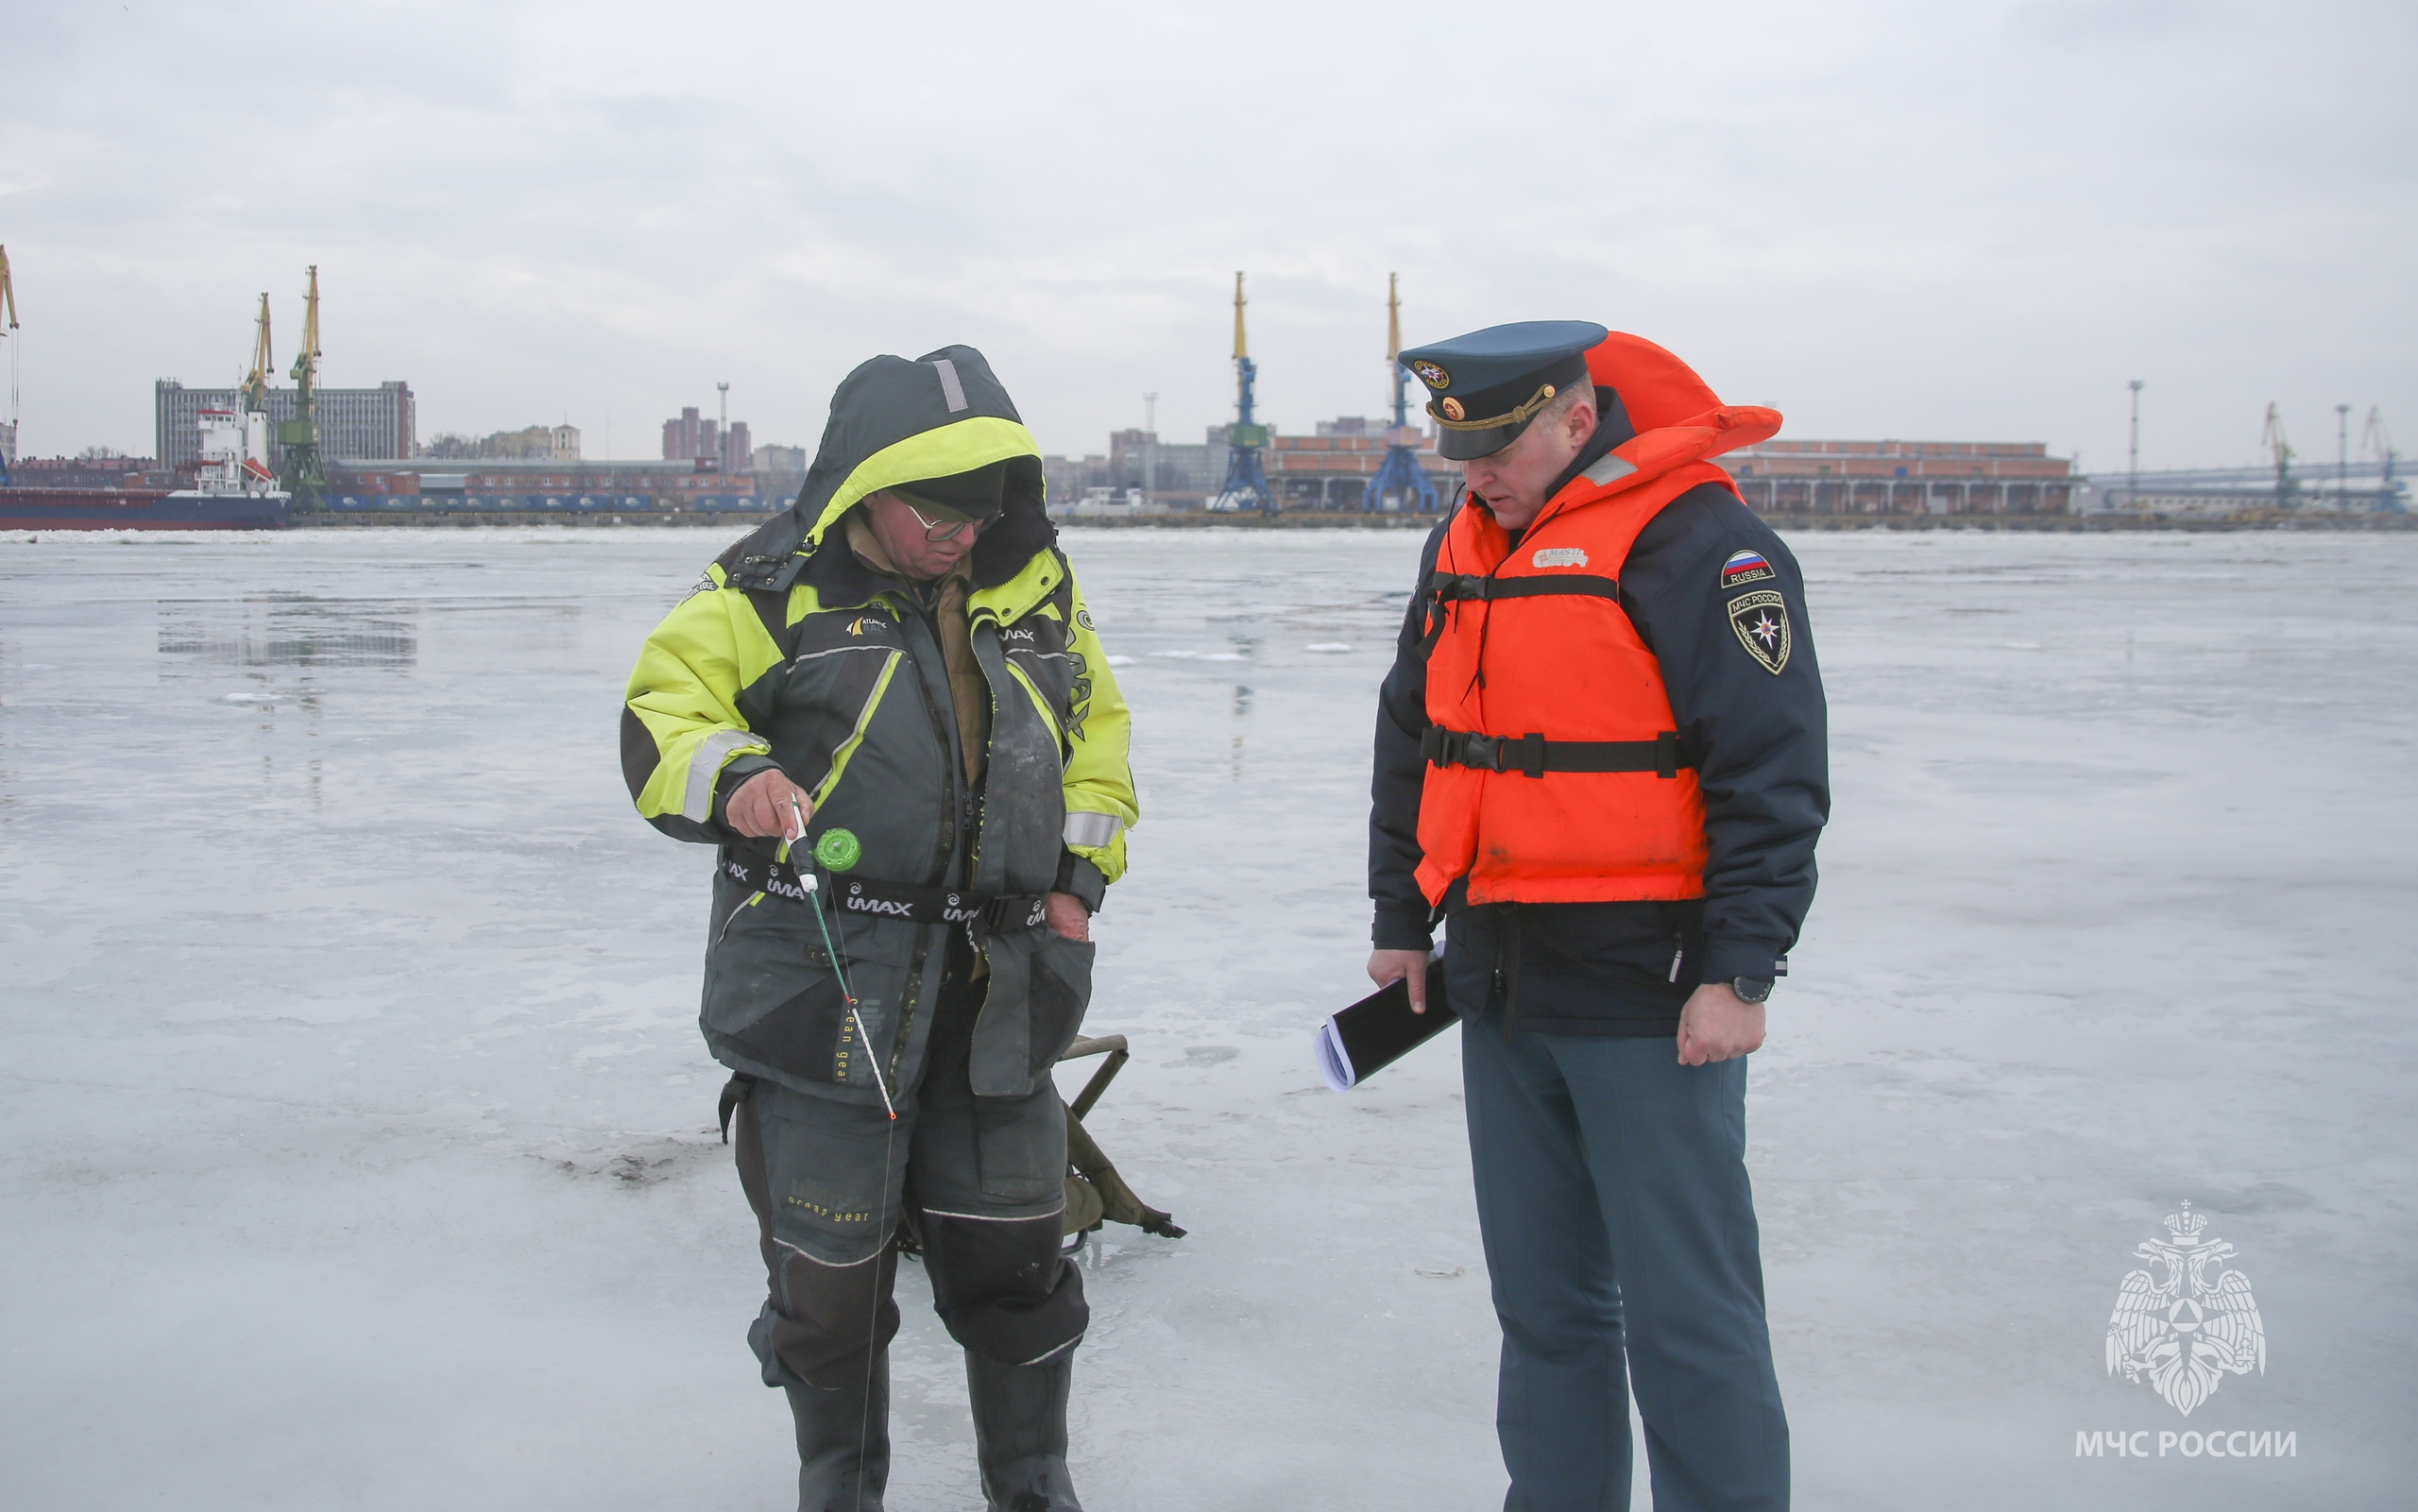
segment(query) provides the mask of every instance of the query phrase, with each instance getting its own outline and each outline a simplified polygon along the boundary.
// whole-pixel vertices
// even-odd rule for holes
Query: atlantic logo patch
[[[1776,572],[1762,553],[1750,550],[1741,550],[1728,556],[1720,571],[1719,586],[1725,591],[1732,587],[1776,577]]]
[[[1763,590],[1745,594],[1728,602],[1727,614],[1742,647],[1766,671],[1776,676],[1784,670],[1792,651],[1792,631],[1783,597],[1779,591]]]
[[[1576,547],[1541,548],[1532,556],[1533,566],[1541,569],[1562,567],[1585,567],[1589,559],[1584,550]]]

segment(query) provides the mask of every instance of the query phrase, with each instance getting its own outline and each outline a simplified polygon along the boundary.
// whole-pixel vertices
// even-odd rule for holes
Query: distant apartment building
[[[517,431],[492,433],[478,438],[450,433],[437,435],[417,453],[428,457],[450,459],[491,458],[576,462],[581,458],[581,431],[576,427],[566,424],[554,426],[532,426]]]
[[[663,422],[662,456],[666,460],[686,461],[710,465],[714,469],[726,473],[744,473],[753,469],[753,457],[748,426],[744,421],[731,421],[725,433],[717,419],[702,417],[697,407],[686,407],[678,417]]]
[[[1197,501],[1218,490],[1227,464],[1226,426],[1208,427],[1203,443],[1167,442],[1154,433],[1137,428],[1111,433],[1103,475],[1085,484],[1086,488],[1105,486],[1120,492],[1137,488],[1152,499],[1169,501]]]
[[[796,498],[802,490],[810,455],[805,447],[767,445],[754,448],[752,454],[756,490],[768,504],[785,504]]]
[[[1111,487],[1110,459],[1101,453],[1082,456],[1045,455],[1043,465],[1047,501],[1053,508],[1080,499],[1090,489]]]
[[[322,459],[412,456],[417,449],[415,400],[407,382],[389,381],[373,389],[319,389],[315,396]],[[171,471],[199,460],[198,414],[204,409],[241,409],[242,394],[235,388],[188,388],[175,380],[159,380],[155,385],[155,451],[162,467]],[[266,397],[273,438],[280,424],[297,417],[297,391],[271,387]],[[281,464],[282,449],[272,439],[272,466]]]
[[[1796,440],[1781,438],[1729,452],[1716,460],[1732,474],[1745,501],[1760,514],[1785,516],[1865,515],[2040,515],[2072,513],[2080,479],[2072,474],[2070,459],[2050,457],[2044,443],[2013,443]]]

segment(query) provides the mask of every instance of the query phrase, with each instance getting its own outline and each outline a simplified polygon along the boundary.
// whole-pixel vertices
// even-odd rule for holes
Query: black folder
[[[1317,1059],[1329,1089],[1345,1092],[1434,1037],[1456,1020],[1446,1002],[1442,960],[1439,956],[1428,961],[1425,1013],[1412,1012],[1405,980],[1398,980],[1337,1012],[1319,1027],[1315,1041]]]

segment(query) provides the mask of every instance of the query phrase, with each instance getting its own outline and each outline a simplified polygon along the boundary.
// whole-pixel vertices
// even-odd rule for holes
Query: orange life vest
[[[1707,851],[1700,788],[1683,757],[1660,664],[1618,603],[1618,578],[1638,534],[1682,493],[1710,482],[1736,490],[1728,473],[1707,459],[1776,434],[1781,416],[1768,408],[1726,406],[1677,357],[1643,339],[1615,331],[1588,354],[1592,382],[1618,391],[1637,433],[1555,494],[1512,549],[1508,535],[1484,505],[1466,500],[1448,529],[1428,585],[1427,768],[1417,833],[1423,856],[1416,875],[1431,904],[1465,875],[1471,904],[1679,899],[1701,896]]]

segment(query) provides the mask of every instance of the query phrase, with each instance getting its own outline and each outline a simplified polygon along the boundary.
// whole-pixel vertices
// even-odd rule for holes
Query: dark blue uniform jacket
[[[1672,1036],[1685,997],[1703,980],[1775,977],[1796,939],[1815,890],[1814,843],[1829,811],[1826,710],[1797,565],[1775,533],[1726,488],[1708,484],[1680,496],[1641,533],[1620,576],[1620,603],[1660,663],[1684,754],[1695,763],[1704,798],[1709,846],[1703,898],[1690,901],[1466,906],[1459,882],[1445,897],[1450,1003],[1464,1015],[1489,1005],[1509,1011],[1514,1026],[1534,1031],[1633,1036]],[[1415,594],[1382,695],[1375,737],[1370,869],[1378,948],[1427,948],[1436,918],[1413,876],[1421,855],[1416,837],[1423,776],[1419,736],[1426,723],[1422,608]],[[1783,594],[1792,635],[1788,660],[1776,675],[1749,651],[1730,622],[1728,603],[1751,588],[1722,589],[1723,565],[1743,549],[1762,552],[1779,576],[1750,585]],[[1432,570],[1451,517],[1429,536],[1421,562],[1421,583]]]

